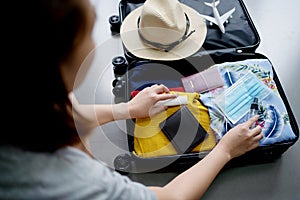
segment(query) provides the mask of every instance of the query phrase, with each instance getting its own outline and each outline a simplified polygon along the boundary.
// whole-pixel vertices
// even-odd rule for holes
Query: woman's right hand
[[[152,86],[145,88],[141,91],[132,99],[128,103],[128,109],[130,114],[130,118],[145,118],[143,117],[153,116],[167,109],[167,107],[166,106],[158,105],[154,105],[159,101],[175,98],[178,96],[175,94],[171,94],[168,88],[160,83],[160,85],[156,84],[152,85]]]
[[[232,158],[237,157],[259,146],[259,142],[263,137],[260,126],[256,126],[255,128],[251,129],[250,130],[251,125],[257,121],[259,116],[257,115],[245,122],[236,126],[227,132],[222,138],[218,144],[229,157]]]

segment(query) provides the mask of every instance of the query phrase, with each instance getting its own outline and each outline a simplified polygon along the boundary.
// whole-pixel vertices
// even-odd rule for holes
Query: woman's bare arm
[[[112,104],[80,104],[73,93],[70,93],[69,97],[70,97],[74,110],[86,120],[90,123],[89,127],[95,127],[112,121],[119,120],[134,118],[142,118],[154,115],[166,109],[166,107],[159,105],[154,105],[156,102],[176,97],[176,94],[170,94],[168,88],[163,85],[153,85],[150,87],[148,87],[139,92],[133,99],[128,102],[124,103]]]

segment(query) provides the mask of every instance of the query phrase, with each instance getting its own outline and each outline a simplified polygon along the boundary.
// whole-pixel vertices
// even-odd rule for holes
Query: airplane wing
[[[204,2],[204,4],[210,7],[213,7],[214,5],[213,3]],[[215,6],[215,7],[218,6],[218,5],[220,1],[219,0],[215,2]]]
[[[235,8],[232,9],[226,13],[221,16],[220,19],[222,24],[230,17],[235,10]]]
[[[209,21],[217,25],[218,25],[216,20],[214,20],[216,19],[210,16],[204,15],[200,15],[200,16]]]

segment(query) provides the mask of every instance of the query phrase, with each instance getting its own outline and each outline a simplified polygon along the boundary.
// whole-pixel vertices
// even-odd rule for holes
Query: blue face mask
[[[215,102],[218,107],[228,119],[234,124],[237,122],[248,113],[252,102],[253,102],[254,97],[257,97],[260,101],[267,97],[272,91],[260,80],[252,73],[250,72],[246,74],[231,86],[225,90],[222,94],[215,98]]]

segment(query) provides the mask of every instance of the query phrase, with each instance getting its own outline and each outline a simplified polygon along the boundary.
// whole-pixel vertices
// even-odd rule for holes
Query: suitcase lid
[[[256,29],[247,10],[245,5],[242,0],[221,0],[217,8],[221,16],[233,8],[236,8],[231,17],[228,18],[228,23],[226,22],[224,23],[225,29],[225,33],[222,33],[218,26],[214,24],[212,24],[206,19],[207,31],[207,35],[204,43],[202,47],[196,54],[197,55],[205,53],[222,52],[233,52],[242,53],[244,52],[249,53],[254,52],[258,46],[260,42],[260,38]],[[121,0],[119,4],[119,15],[120,25],[125,18],[130,12],[139,7],[142,6],[145,0]],[[211,3],[212,0],[179,0],[180,2],[193,8],[201,14],[204,15],[213,16],[213,11],[212,7],[205,5],[205,2]]]

